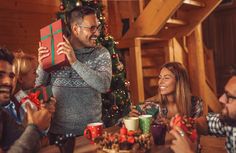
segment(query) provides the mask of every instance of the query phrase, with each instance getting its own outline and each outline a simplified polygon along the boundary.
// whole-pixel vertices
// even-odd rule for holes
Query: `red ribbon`
[[[28,98],[31,102],[33,102],[34,103],[38,110],[39,108],[40,110],[40,106],[41,104],[38,98],[38,97],[40,93],[40,91],[36,91],[35,93],[29,93],[28,96],[25,97],[21,99],[20,104],[21,104],[25,103]]]

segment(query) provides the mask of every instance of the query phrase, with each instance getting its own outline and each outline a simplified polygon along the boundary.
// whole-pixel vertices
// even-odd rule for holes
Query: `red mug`
[[[102,136],[103,127],[103,123],[96,122],[98,123],[92,123],[88,124],[85,130],[84,131],[84,136],[89,139],[93,141],[94,141],[95,138],[99,136]]]

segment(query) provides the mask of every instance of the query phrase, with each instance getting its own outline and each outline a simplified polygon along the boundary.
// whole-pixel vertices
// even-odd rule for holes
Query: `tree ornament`
[[[59,7],[60,11],[64,11],[65,9],[65,8],[62,2],[61,2]]]
[[[130,82],[126,80],[125,83],[125,87],[128,89],[130,89]]]
[[[112,89],[110,87],[107,92],[110,93],[112,92]]]
[[[119,108],[116,103],[116,99],[117,101],[116,96],[117,95],[112,94],[114,98],[114,105],[113,103],[112,110],[115,111],[119,109]]]
[[[80,0],[76,2],[76,6],[82,6],[82,2]]]
[[[117,67],[118,70],[121,71],[124,69],[124,65],[120,62],[118,62]]]
[[[113,59],[117,57],[117,54],[112,54],[112,57]]]
[[[113,110],[118,110],[119,109],[117,105],[115,103],[112,107]]]

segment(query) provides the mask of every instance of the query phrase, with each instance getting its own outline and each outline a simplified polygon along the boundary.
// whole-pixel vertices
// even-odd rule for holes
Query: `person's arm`
[[[207,116],[198,118],[195,121],[197,130],[199,134],[206,135],[208,134],[220,136],[224,136],[225,134],[225,127],[220,120],[219,117],[220,114],[213,114],[209,113]]]
[[[142,114],[134,107],[131,107],[131,109],[128,116],[133,117],[137,117]]]
[[[85,64],[81,63],[76,57],[74,50],[71,44],[68,39],[64,36],[63,36],[65,41],[57,44],[58,49],[57,52],[60,56],[60,54],[64,54],[66,55],[69,62],[72,67],[88,85],[100,92],[103,93],[107,92],[110,87],[112,75],[112,67],[110,54],[108,50],[103,47],[94,49],[100,49],[98,57],[95,58],[94,61],[96,64],[96,69],[94,70],[90,68]]]
[[[47,85],[49,76],[49,72],[48,74],[46,71],[45,72],[41,66],[38,66],[37,71],[37,73],[38,77],[36,79],[35,86],[43,85]]]
[[[199,117],[203,115],[203,103],[202,99],[198,97],[193,96],[191,97],[192,107],[192,116],[191,117],[195,118]]]
[[[227,128],[220,120],[220,114],[210,113],[206,116],[206,118],[208,126],[208,130],[209,134],[210,134],[218,136],[225,136],[226,132],[225,128],[226,129]]]
[[[196,144],[192,143],[190,139],[185,135],[187,134],[183,132],[185,131],[182,131],[179,127],[175,126],[170,132],[170,134],[172,134],[175,138],[172,142],[171,146],[170,146],[172,150],[176,153],[194,153],[194,150],[196,150]]]
[[[50,54],[50,52],[48,48],[43,46],[42,47],[40,42],[40,47],[38,49],[38,62],[39,64],[37,69],[37,73],[38,77],[36,77],[36,81],[35,85],[37,86],[42,85],[46,85],[46,84],[48,80],[49,74],[45,71],[43,69],[42,64],[42,60],[49,56]]]
[[[199,135],[208,135],[208,125],[206,117],[204,116],[205,117],[200,117],[195,119],[195,123],[197,131]]]
[[[11,116],[10,115],[6,110],[2,109],[0,109],[0,123],[1,121],[0,130],[2,135],[1,138],[1,146],[4,151],[9,149],[12,144],[19,138],[24,131],[24,127],[21,125],[17,124],[16,120]]]
[[[28,104],[26,104],[27,112],[27,117],[28,125],[23,133],[19,139],[12,145],[8,151],[10,153],[32,153],[37,152],[40,148],[40,137],[42,133],[42,131],[48,128],[51,121],[51,116],[55,109],[43,107],[38,111],[33,111],[30,105]],[[55,100],[51,98],[52,104],[53,105],[49,107],[55,107]],[[10,129],[13,131],[16,129]]]
[[[88,85],[102,93],[107,92],[110,87],[111,80],[112,76],[112,69],[110,53],[103,47],[102,47],[100,51],[102,53],[95,59],[96,65],[96,70],[94,70],[90,68],[85,64],[82,63],[77,60],[71,65],[72,67],[80,76]]]
[[[37,152],[39,150],[40,146],[40,136],[39,129],[37,129],[37,127],[32,124],[33,125],[28,125],[23,133],[20,137],[10,148],[7,152],[8,153],[30,153]]]

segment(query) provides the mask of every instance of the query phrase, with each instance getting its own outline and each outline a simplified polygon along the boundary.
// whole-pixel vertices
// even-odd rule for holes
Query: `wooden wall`
[[[135,0],[107,0],[108,2],[106,7],[108,12],[108,17],[107,21],[109,33],[117,40],[121,39],[122,35],[128,29],[130,25],[138,16],[140,12],[139,7],[141,1]],[[145,3],[141,5],[144,5],[145,7]]]
[[[203,26],[203,32],[204,42],[207,48],[212,49],[214,53],[215,62],[216,78],[216,82],[218,91],[218,95],[222,94],[224,85],[228,79],[229,75],[228,70],[229,72],[230,65],[234,64],[235,66],[236,64],[236,5],[234,1],[234,4],[222,6],[219,7],[204,21]]]
[[[38,43],[39,39],[39,29],[45,26],[53,21],[53,17],[55,20],[55,13],[59,11],[60,0],[0,0],[0,46],[4,46],[13,51],[20,49],[24,50],[26,52],[37,54]]]

